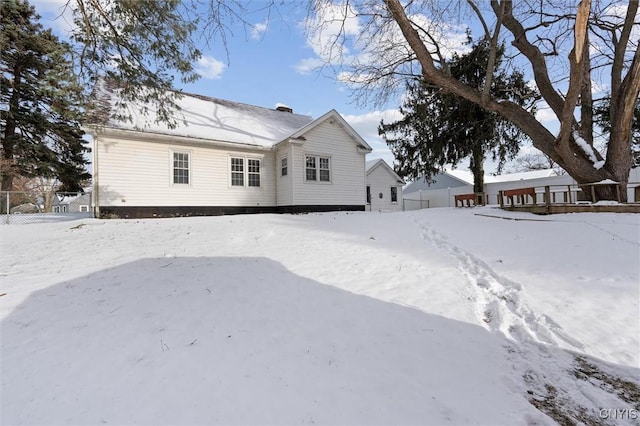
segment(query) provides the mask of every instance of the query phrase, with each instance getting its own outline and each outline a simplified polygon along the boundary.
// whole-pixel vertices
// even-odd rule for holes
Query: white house
[[[245,213],[350,210],[365,210],[365,157],[372,149],[353,128],[333,109],[317,119],[293,113],[291,109],[281,105],[271,109],[196,95],[185,94],[176,102],[181,109],[174,114],[179,126],[172,129],[164,124],[155,123],[155,111],[151,110],[147,117],[142,114],[143,106],[132,104],[116,110],[118,88],[109,88],[105,85],[99,93],[100,109],[88,129],[93,137],[93,197],[96,216],[114,215],[120,217],[157,217]],[[131,116],[132,122],[114,119],[114,112]]]
[[[367,209],[373,211],[401,211],[403,208],[403,194],[402,189],[404,185],[403,179],[382,159],[371,160],[366,162],[366,189]]]
[[[91,198],[91,193],[56,193],[52,203],[52,212],[57,213],[67,213],[90,212]]]

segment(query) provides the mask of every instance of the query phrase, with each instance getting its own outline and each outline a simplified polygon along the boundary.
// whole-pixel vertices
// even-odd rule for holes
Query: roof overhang
[[[346,121],[335,109],[333,109],[299,129],[284,140],[275,145],[277,147],[282,144],[293,141],[300,138],[304,138],[305,134],[319,125],[325,122],[335,123],[341,126],[351,137],[356,144],[359,152],[364,153],[369,153],[374,150],[367,143]]]
[[[251,150],[266,151],[270,151],[272,147],[242,143],[209,139],[181,136],[169,135],[158,133],[153,133],[137,130],[120,129],[116,128],[99,126],[88,126],[84,127],[96,138],[105,137],[121,138],[133,140],[176,144],[183,145],[195,145],[205,147],[220,147]]]

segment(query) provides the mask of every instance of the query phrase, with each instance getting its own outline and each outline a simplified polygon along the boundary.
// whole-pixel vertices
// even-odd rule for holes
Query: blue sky
[[[186,86],[177,82],[177,88],[193,93],[271,108],[278,104],[287,104],[297,113],[318,117],[335,108],[374,149],[367,159],[384,158],[389,164],[393,164],[393,156],[376,132],[381,119],[390,122],[400,118],[398,110],[401,100],[397,97],[382,105],[359,106],[353,101],[351,89],[346,83],[340,82],[332,68],[317,69],[317,65],[328,62],[324,48],[339,29],[354,38],[360,34],[362,27],[356,18],[343,19],[326,11],[328,20],[336,19],[318,34],[307,34],[304,23],[307,18],[306,1],[293,1],[265,10],[263,0],[246,1],[247,12],[242,15],[244,22],[231,23],[226,31],[227,41],[226,48],[221,38],[195,40],[203,55],[196,68],[203,78]],[[42,17],[41,23],[63,37],[72,29],[69,11],[61,15],[68,0],[31,0]],[[440,24],[448,52],[464,50],[466,24]],[[355,57],[367,49],[383,48],[386,44],[376,44],[369,40],[365,46],[348,44],[343,47],[345,55]],[[556,126],[557,121],[547,108],[538,110],[538,118],[550,128]],[[495,165],[487,161],[484,168],[489,173],[495,171]],[[398,42],[392,38],[379,38],[378,43]],[[531,152],[532,146],[522,146],[521,153]],[[467,170],[469,162],[463,161],[457,167]]]
[[[332,109],[337,109],[374,149],[367,159],[383,158],[392,165],[393,157],[382,140],[377,134],[377,127],[381,119],[392,120],[399,104],[392,102],[382,108],[360,107],[351,100],[349,86],[337,81],[331,70],[318,70],[314,66],[320,63],[318,51],[306,36],[304,25],[307,10],[301,1],[301,6],[279,5],[268,13],[264,10],[242,16],[252,27],[236,22],[227,33],[227,47],[220,38],[207,41],[203,39],[196,40],[203,56],[195,68],[203,77],[194,83],[185,85],[178,82],[176,87],[188,92],[271,108],[280,103],[290,106],[297,113],[318,117]],[[59,16],[68,0],[38,0],[32,2],[41,16],[41,23],[63,37],[71,29],[69,15]]]

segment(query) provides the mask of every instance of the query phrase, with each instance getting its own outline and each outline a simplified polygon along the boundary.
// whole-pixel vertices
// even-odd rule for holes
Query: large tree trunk
[[[473,149],[473,150],[470,162],[470,168],[473,174],[474,178],[474,193],[484,193],[484,152],[481,146],[479,146],[476,144]]]
[[[574,112],[587,87],[585,82],[588,57],[587,21],[590,3],[586,1],[580,5],[576,22],[576,44],[569,57],[570,66],[569,87],[565,96],[561,95],[551,81],[543,53],[527,40],[525,28],[513,15],[512,1],[491,0],[491,4],[496,15],[503,19],[502,23],[514,36],[512,44],[529,60],[536,83],[541,94],[560,121],[561,127],[559,135],[555,136],[527,110],[512,102],[483,97],[481,92],[444,73],[435,66],[432,56],[406,14],[399,0],[384,0],[387,7],[422,67],[422,72],[424,79],[486,109],[500,114],[521,128],[530,138],[534,146],[552,159],[580,184],[588,184],[608,179],[618,182],[622,201],[626,201],[626,187],[632,162],[631,147],[631,127],[634,108],[640,92],[640,46],[636,51],[633,63],[615,96],[616,106],[612,92],[612,111],[616,110],[616,115],[611,117],[612,128],[606,160],[592,146],[591,130],[584,131],[574,117]],[[596,199],[616,199],[616,191],[609,186],[601,186],[596,189]],[[639,2],[630,2],[628,16],[634,16]],[[585,101],[590,103],[590,97],[585,96]],[[588,122],[583,122],[588,126],[592,125]]]

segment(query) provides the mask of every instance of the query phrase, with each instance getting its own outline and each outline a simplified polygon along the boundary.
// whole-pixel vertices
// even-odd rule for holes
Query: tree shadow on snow
[[[2,424],[439,424],[448,423],[505,424],[545,422],[545,418],[528,401],[521,389],[521,373],[516,371],[506,355],[505,340],[483,328],[340,290],[291,273],[277,262],[264,258],[157,258],[140,260],[85,276],[35,292],[2,322]]]

